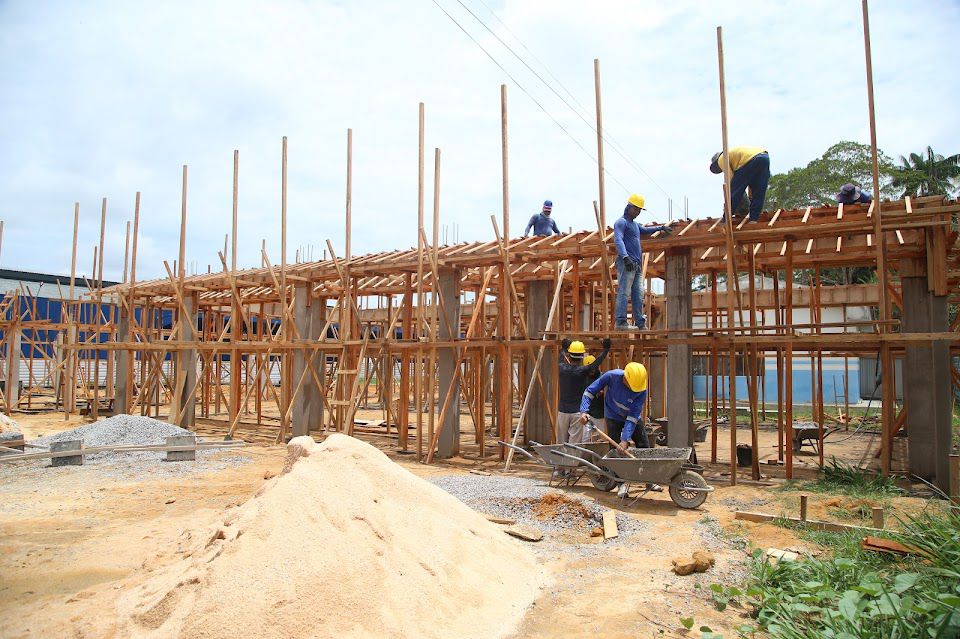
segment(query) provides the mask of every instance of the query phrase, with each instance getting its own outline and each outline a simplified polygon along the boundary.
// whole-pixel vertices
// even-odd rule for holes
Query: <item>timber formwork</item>
[[[716,284],[727,273],[730,254],[726,226],[718,219],[680,221],[669,236],[655,234],[644,242],[643,276],[650,291],[654,280],[664,281],[665,296],[647,295],[651,330],[633,334],[610,332],[611,301],[615,292],[614,248],[611,228],[543,238],[503,239],[494,219],[494,240],[441,246],[428,242],[421,226],[419,247],[339,259],[328,240],[330,259],[273,266],[264,250],[261,268],[234,270],[221,255],[222,272],[180,277],[167,265],[168,278],[113,286],[97,293],[99,299],[116,301],[118,320],[102,327],[111,337],[96,350],[115,354],[114,404],[117,410],[159,415],[190,428],[198,417],[220,422],[223,435],[237,436],[239,428],[269,433],[272,440],[314,432],[365,430],[355,418],[357,407],[373,405],[383,409],[382,429],[425,462],[460,452],[459,413],[468,411],[479,455],[501,454],[490,442],[509,438],[517,427],[523,439],[555,440],[556,363],[560,338],[579,336],[594,350],[605,336],[615,342],[611,363],[667,361],[660,392],[665,399],[671,445],[691,442],[694,420],[689,376],[694,355],[710,359],[708,413],[712,423],[711,458],[716,462],[717,422],[726,406],[731,438],[731,465],[735,467],[737,405],[748,412],[755,449],[761,365],[747,371],[748,401],[735,397],[737,362],[775,357],[778,371],[778,429],[787,475],[792,474],[792,362],[799,357],[810,358],[821,377],[823,356],[909,356],[916,348],[957,353],[957,322],[946,326],[946,304],[958,302],[960,259],[956,230],[960,205],[939,196],[883,202],[879,214],[870,206],[823,207],[765,213],[759,224],[736,224],[732,238],[738,274],[747,274],[747,290],[722,291]],[[823,324],[819,313],[826,306],[878,306],[877,285],[823,286],[818,273],[830,267],[875,266],[878,242],[885,242],[890,295],[899,318]],[[909,422],[905,406],[883,422],[879,454],[882,468],[889,471],[892,438]],[[822,386],[814,382],[814,414],[822,437],[830,416],[824,412]],[[948,394],[959,378],[947,361],[946,377],[932,380]],[[793,324],[793,309],[810,308],[810,324]],[[698,275],[714,285],[694,294],[690,281]],[[756,290],[757,273],[772,277],[773,289]],[[724,311],[728,297],[742,315],[731,323]],[[762,323],[763,308],[778,308],[775,324]],[[162,310],[174,317],[169,326],[157,326]],[[943,317],[911,323],[906,317],[932,314]],[[65,342],[63,350],[77,352],[89,346]],[[693,328],[693,316],[705,317],[704,328]],[[802,271],[810,286],[794,285]],[[932,312],[917,305],[935,303]]]

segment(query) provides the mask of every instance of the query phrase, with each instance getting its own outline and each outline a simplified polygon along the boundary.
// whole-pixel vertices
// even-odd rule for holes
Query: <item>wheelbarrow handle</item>
[[[575,450],[581,453],[584,453],[596,459],[602,459],[602,456],[591,450],[583,447],[568,443],[565,443],[564,446],[571,449]]]
[[[523,448],[507,442],[499,441],[498,444],[511,449],[522,454],[531,460],[540,465],[548,465],[539,459]]]
[[[553,454],[576,461],[584,465],[589,469],[603,476],[615,481],[621,481],[618,477],[612,474],[608,471],[582,458],[559,451],[555,451]]]

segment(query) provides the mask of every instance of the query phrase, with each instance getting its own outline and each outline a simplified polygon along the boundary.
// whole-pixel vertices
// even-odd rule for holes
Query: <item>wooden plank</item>
[[[616,512],[612,510],[605,510],[602,516],[603,523],[604,539],[610,539],[618,537],[619,534],[616,519]]]
[[[780,516],[754,512],[742,511],[735,511],[735,519],[740,520],[758,523],[768,523],[776,521],[785,522],[811,528],[815,530],[821,530],[831,532],[848,532],[853,531],[867,533],[877,533],[881,532],[879,529],[849,525],[810,519],[805,521],[797,517]]]

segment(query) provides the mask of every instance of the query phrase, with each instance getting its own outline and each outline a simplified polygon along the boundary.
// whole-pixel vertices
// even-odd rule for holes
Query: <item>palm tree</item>
[[[912,153],[908,157],[900,156],[900,166],[896,168],[896,173],[893,182],[893,186],[903,191],[901,197],[908,196],[922,196],[934,194],[951,194],[956,188],[954,181],[960,177],[960,153],[947,157],[936,154],[929,145],[922,154]]]

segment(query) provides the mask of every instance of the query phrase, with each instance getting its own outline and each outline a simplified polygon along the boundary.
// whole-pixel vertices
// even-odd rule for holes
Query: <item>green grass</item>
[[[751,560],[751,578],[746,594],[759,630],[776,639],[824,638],[845,639],[903,639],[917,637],[941,638],[954,637],[960,633],[960,511],[928,512],[902,520],[900,531],[889,531],[884,535],[925,552],[925,557],[904,557],[863,551],[860,547],[861,535],[800,530],[800,537],[829,549],[829,558],[771,564],[756,550]]]
[[[778,489],[782,491],[802,491],[815,493],[842,494],[855,498],[884,500],[894,496],[902,495],[903,491],[897,487],[894,478],[868,472],[840,461],[832,457],[823,467],[817,479],[813,481],[787,481]]]

